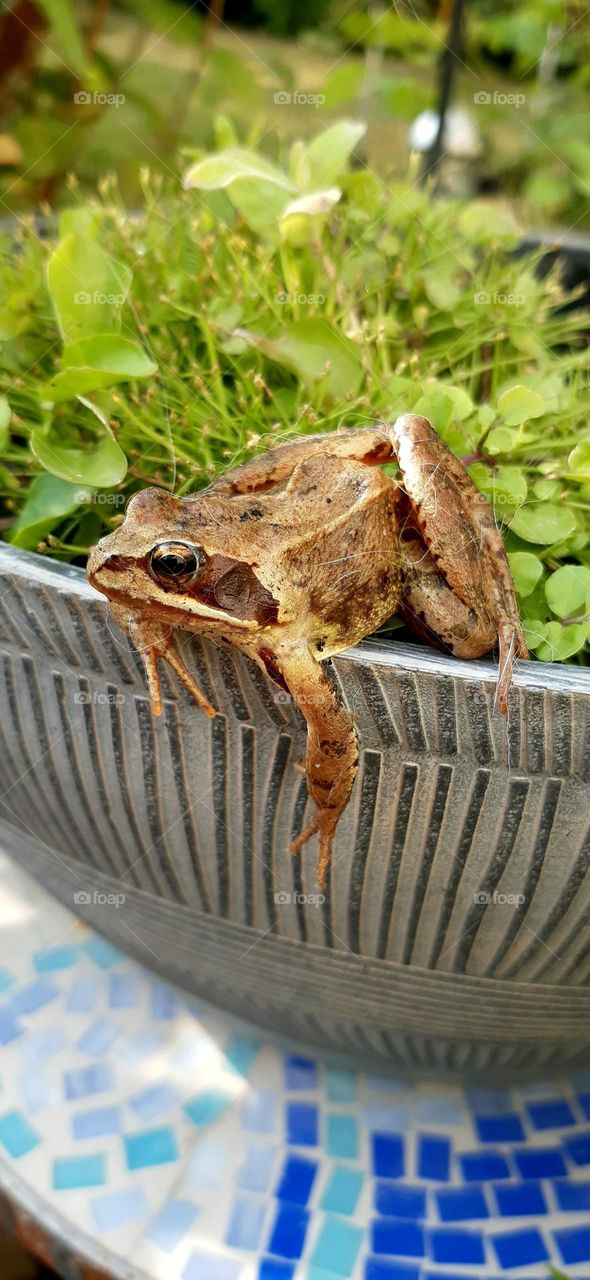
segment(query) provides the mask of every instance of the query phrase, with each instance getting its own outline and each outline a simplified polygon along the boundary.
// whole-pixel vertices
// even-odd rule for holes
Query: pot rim
[[[448,656],[426,646],[383,639],[373,636],[335,655],[336,662],[347,660],[362,664],[370,663],[394,670],[404,670],[444,678],[477,681],[495,685],[497,677],[497,666],[495,661],[478,659],[466,660]],[[28,551],[0,542],[0,576],[12,571],[41,586],[52,587],[59,593],[70,592],[91,602],[106,605],[105,597],[90,585],[81,567],[50,560],[35,552]],[[533,690],[590,696],[590,668],[564,663],[551,664],[529,660],[516,660],[512,687]]]

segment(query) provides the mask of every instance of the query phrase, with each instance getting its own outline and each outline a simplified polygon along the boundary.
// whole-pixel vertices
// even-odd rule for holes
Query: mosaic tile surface
[[[6,859],[0,861],[0,1182],[15,1174],[51,1209],[82,1232],[90,1258],[100,1242],[133,1272],[160,1280],[477,1280],[504,1277],[543,1280],[552,1264],[576,1279],[590,1280],[590,1073],[501,1091],[406,1083],[355,1072],[269,1043],[255,1028],[240,1024],[164,984],[88,930]]]

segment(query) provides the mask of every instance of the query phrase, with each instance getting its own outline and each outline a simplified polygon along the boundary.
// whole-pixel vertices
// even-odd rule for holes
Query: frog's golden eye
[[[162,542],[153,548],[149,556],[149,570],[153,578],[163,586],[177,587],[187,585],[191,582],[202,566],[203,560],[202,554],[197,548],[178,542]]]

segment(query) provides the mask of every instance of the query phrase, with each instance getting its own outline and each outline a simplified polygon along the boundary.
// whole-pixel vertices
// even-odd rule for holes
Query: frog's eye
[[[149,557],[149,570],[153,578],[162,585],[181,586],[190,583],[203,564],[202,554],[194,547],[179,542],[163,542],[153,548]]]

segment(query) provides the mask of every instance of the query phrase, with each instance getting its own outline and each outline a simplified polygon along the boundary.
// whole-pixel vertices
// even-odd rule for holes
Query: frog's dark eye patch
[[[186,586],[191,583],[204,564],[204,555],[199,549],[184,543],[169,541],[160,543],[153,548],[148,557],[148,567],[151,575],[163,588],[172,590]]]

